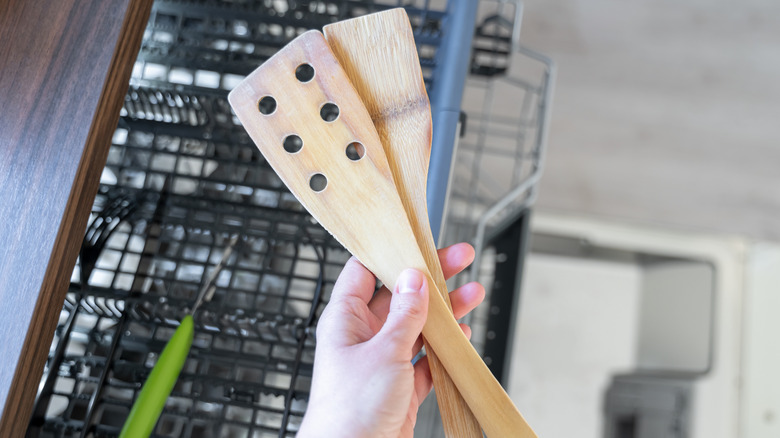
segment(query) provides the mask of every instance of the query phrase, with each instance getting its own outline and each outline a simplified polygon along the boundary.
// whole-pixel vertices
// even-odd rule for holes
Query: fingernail
[[[406,269],[400,274],[397,285],[398,292],[402,294],[409,293],[419,293],[423,285],[424,277],[419,271],[412,269]]]

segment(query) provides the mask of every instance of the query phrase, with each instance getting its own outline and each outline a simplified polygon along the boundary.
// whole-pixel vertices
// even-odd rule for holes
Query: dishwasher
[[[300,206],[256,149],[227,104],[227,93],[254,69],[300,33],[338,21],[394,7],[403,6],[409,15],[431,104],[434,127],[428,198],[432,227],[440,245],[470,240],[483,256],[470,275],[484,280],[489,292],[503,255],[490,248],[507,223],[530,212],[542,167],[554,73],[551,60],[518,44],[523,5],[515,1],[453,1],[159,0],[154,3],[102,175],[79,256],[49,352],[28,430],[29,437],[117,436],[142,385],[170,336],[194,303],[199,286],[209,274],[233,236],[242,236],[233,256],[216,279],[216,293],[196,313],[193,347],[152,436],[215,437],[284,437],[296,434],[305,411],[311,379],[317,322],[336,279],[349,254]],[[442,436],[435,400],[427,400],[422,408],[416,436]],[[507,333],[489,327],[475,331],[475,344],[506,342]],[[492,319],[499,293],[491,294],[472,323],[476,327]],[[510,247],[522,249],[527,230]],[[514,63],[522,66],[522,75],[510,72]],[[509,111],[498,101],[510,95]],[[495,172],[496,162],[511,168]],[[452,286],[468,280],[464,273]]]

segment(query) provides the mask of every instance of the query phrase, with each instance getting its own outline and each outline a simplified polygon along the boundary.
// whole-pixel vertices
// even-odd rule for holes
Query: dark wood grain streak
[[[0,436],[22,436],[26,428],[39,381],[101,173],[151,6],[151,0],[60,0],[5,0],[0,2],[0,359]]]

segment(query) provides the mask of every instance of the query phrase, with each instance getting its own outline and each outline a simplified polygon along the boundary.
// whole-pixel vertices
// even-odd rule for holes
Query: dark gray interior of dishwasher
[[[116,436],[163,346],[191,307],[199,287],[234,234],[242,237],[235,253],[218,279],[216,295],[195,314],[196,332],[192,350],[156,428],[154,436],[279,437],[295,435],[304,413],[311,378],[316,322],[348,253],[304,211],[264,160],[231,112],[225,96],[242,78],[300,33],[333,22],[396,6],[405,6],[411,19],[428,90],[435,96],[437,56],[450,5],[425,1],[376,3],[369,1],[173,1],[155,2],[113,140],[78,262],[53,341],[28,432],[32,436]],[[486,36],[497,44],[470,67],[475,74],[499,74],[493,63],[505,64],[504,36]]]

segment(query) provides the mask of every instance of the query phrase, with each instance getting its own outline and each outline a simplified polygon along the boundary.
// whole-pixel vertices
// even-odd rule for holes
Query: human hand
[[[411,360],[422,348],[421,332],[427,316],[428,296],[428,281],[420,271],[408,269],[401,274],[393,294],[384,286],[374,295],[376,277],[353,257],[348,261],[334,286],[331,298],[318,323],[313,378],[308,407],[297,437],[412,437],[418,408],[432,388],[432,380],[426,357],[412,365]],[[460,243],[438,251],[445,278],[449,278],[461,271],[473,261],[474,251],[470,244]],[[484,287],[473,281],[449,293],[455,318],[460,318],[475,308],[484,298]],[[466,335],[471,336],[468,326],[460,324]]]

